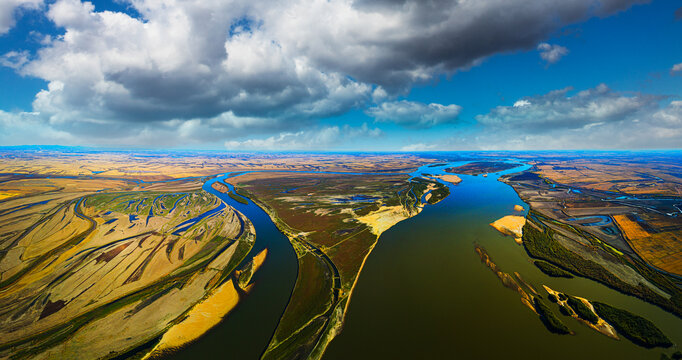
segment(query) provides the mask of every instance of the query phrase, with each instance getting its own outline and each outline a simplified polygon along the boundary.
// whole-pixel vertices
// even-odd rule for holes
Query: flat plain
[[[429,207],[441,206],[454,189],[475,179],[482,184],[505,183],[518,194],[520,201],[508,207],[506,216],[488,221],[503,234],[512,235],[525,252],[522,256],[549,277],[566,279],[584,278],[666,310],[677,322],[682,315],[682,170],[679,153],[630,154],[516,153],[365,154],[279,154],[10,151],[0,151],[0,356],[12,358],[147,358],[170,357],[195,343],[200,345],[202,336],[230,319],[230,314],[268,279],[258,277],[258,269],[279,254],[251,251],[258,239],[258,230],[238,208],[260,207],[287,238],[296,255],[297,274],[289,301],[260,356],[264,359],[322,359],[329,344],[343,333],[346,316],[353,308],[352,296],[366,263],[385,232],[412,217],[430,216]],[[504,286],[517,292],[523,304],[551,333],[580,335],[560,313],[612,339],[625,338],[644,348],[668,348],[675,345],[655,324],[633,312],[536,281],[526,281],[523,273],[501,270],[498,249],[472,244],[472,249]],[[415,259],[414,272],[424,266]]]

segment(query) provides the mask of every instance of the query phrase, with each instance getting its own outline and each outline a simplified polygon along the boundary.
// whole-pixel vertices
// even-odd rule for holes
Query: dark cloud
[[[388,25],[376,32],[370,30],[357,35],[352,29],[339,28],[331,24],[320,29],[310,36],[324,35],[321,40],[328,44],[311,47],[304,41],[302,50],[323,67],[342,71],[361,81],[379,84],[388,89],[399,89],[410,85],[414,82],[430,78],[433,73],[451,72],[474,65],[486,57],[497,53],[531,49],[553,32],[567,24],[584,20],[592,16],[603,16],[644,1],[622,0],[595,1],[591,0],[569,1],[517,1],[497,0],[460,2],[443,0],[425,1],[396,0],[370,1],[355,1],[360,18],[381,20],[388,24],[395,19],[395,27]],[[362,28],[374,28],[369,24],[357,24]],[[335,36],[325,37],[325,31],[333,32]],[[332,46],[339,51],[328,51]],[[346,56],[337,56],[341,52]]]

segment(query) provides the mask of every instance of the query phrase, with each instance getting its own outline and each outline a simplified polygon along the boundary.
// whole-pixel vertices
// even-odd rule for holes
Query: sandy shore
[[[512,215],[508,215],[501,218],[490,224],[490,225],[503,234],[506,235],[514,236],[516,242],[520,244],[522,243],[522,229],[526,221],[525,217],[521,216]]]
[[[457,184],[461,182],[462,182],[462,180],[459,176],[455,175],[433,175],[433,177],[444,181],[453,184]]]
[[[525,210],[523,206],[519,205],[515,205],[514,208],[515,211],[522,212]]]
[[[170,328],[163,336],[158,344],[143,359],[154,358],[168,352],[179,348],[195,340],[219,323],[237,304],[239,300],[239,296],[235,287],[231,279],[222,285],[207,298],[193,307],[189,312],[184,320]]]
[[[406,211],[402,206],[398,205],[393,207],[382,206],[379,210],[355,219],[365,224],[370,227],[371,231],[378,237],[385,231],[399,222],[413,216]]]

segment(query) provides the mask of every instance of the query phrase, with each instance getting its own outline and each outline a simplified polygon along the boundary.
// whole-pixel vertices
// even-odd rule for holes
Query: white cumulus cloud
[[[494,108],[487,114],[475,116],[478,122],[489,127],[523,129],[527,131],[542,131],[559,128],[566,129],[581,128],[595,123],[612,122],[634,119],[641,115],[646,114],[657,107],[658,97],[638,94],[630,96],[613,91],[604,84],[597,85],[597,87],[579,92],[572,96],[567,94],[574,89],[570,87],[553,91],[543,95],[533,96],[518,100],[513,106],[499,106]]]
[[[0,3],[0,35],[6,34],[15,24],[18,13],[24,10],[36,10],[43,4],[43,0],[2,0]]]
[[[426,151],[436,149],[437,145],[436,144],[414,143],[415,144],[410,144],[402,147],[400,151],[409,152],[415,152]]]
[[[347,125],[342,127],[336,126],[329,126],[315,129],[311,129],[294,132],[283,132],[277,135],[263,138],[257,138],[239,141],[235,140],[225,142],[225,148],[229,150],[253,150],[257,151],[272,150],[323,150],[332,148],[342,143],[350,138],[365,137],[377,137],[383,135],[379,128],[370,129],[366,123],[359,127],[352,127]]]
[[[377,106],[369,108],[366,113],[374,118],[378,121],[390,122],[409,127],[417,127],[421,128],[432,127],[441,124],[454,122],[457,118],[461,111],[461,106],[453,104],[447,105],[432,103],[428,104],[417,102],[403,100],[395,102],[386,102],[382,103]]]
[[[678,63],[673,66],[671,70],[672,73],[682,72],[682,63]]]
[[[554,45],[546,43],[540,43],[537,47],[537,49],[540,53],[540,57],[549,64],[552,64],[557,62],[564,56],[569,52],[567,48],[559,45]]]

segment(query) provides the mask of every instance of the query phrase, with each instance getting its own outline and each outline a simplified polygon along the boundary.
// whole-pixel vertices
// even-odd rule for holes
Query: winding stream
[[[268,248],[268,255],[261,268],[255,273],[253,280],[256,284],[252,290],[222,322],[203,336],[196,342],[171,357],[175,359],[204,359],[217,358],[246,359],[258,359],[267,346],[281,316],[287,304],[296,279],[298,266],[296,255],[286,236],[281,233],[262,209],[249,200],[247,205],[240,203],[210,187],[214,182],[225,179],[227,174],[207,181],[203,186],[204,190],[219,197],[222,201],[245,215],[255,226],[257,238],[253,248],[245,259],[249,259],[264,249]],[[232,192],[232,186],[228,184]]]

